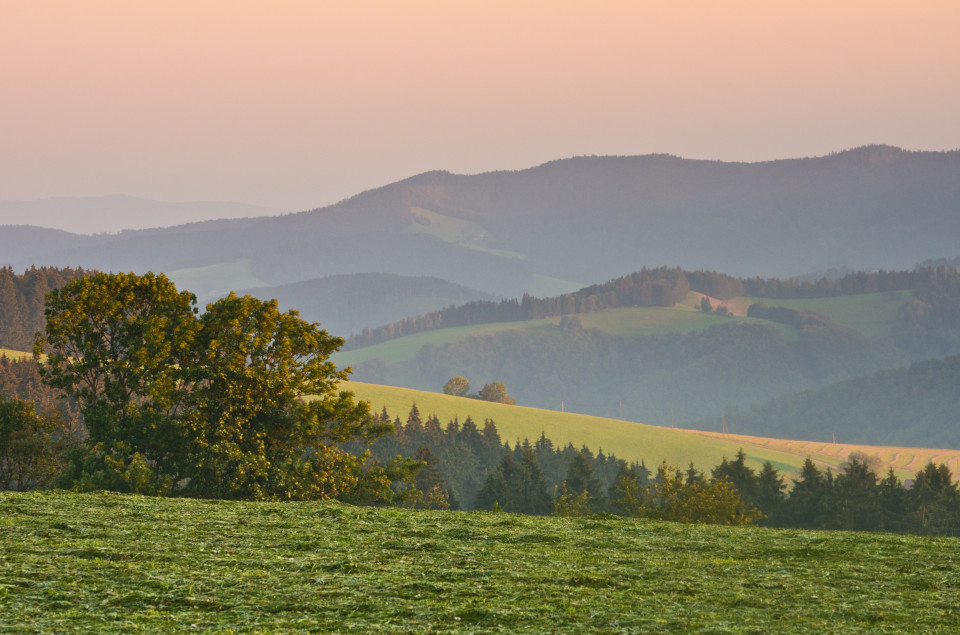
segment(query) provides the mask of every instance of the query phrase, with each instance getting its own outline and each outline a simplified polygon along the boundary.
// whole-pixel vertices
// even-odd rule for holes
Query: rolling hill
[[[884,470],[891,466],[901,479],[911,478],[930,461],[947,464],[955,476],[960,475],[960,450],[934,449],[872,445],[824,440],[796,440],[666,428],[616,419],[492,403],[436,393],[350,381],[343,386],[378,410],[382,408],[403,420],[414,402],[423,415],[435,414],[444,423],[457,418],[462,422],[469,414],[475,421],[494,420],[503,440],[510,443],[524,439],[535,440],[543,433],[557,445],[587,446],[595,452],[600,450],[628,461],[645,461],[648,467],[658,465],[662,459],[683,467],[692,462],[703,471],[719,464],[724,457],[732,459],[741,447],[745,452],[749,466],[757,470],[768,460],[787,477],[795,476],[807,456],[823,468],[830,467],[835,471],[854,451],[877,457]]]
[[[436,278],[403,276],[389,274],[345,274],[283,285],[237,290],[238,295],[249,294],[262,300],[278,299],[281,310],[296,309],[305,320],[321,322],[327,332],[346,335],[366,327],[373,327],[399,320],[409,316],[427,313],[452,305],[481,300],[493,300],[495,296]]]
[[[867,443],[882,436],[886,443],[910,444],[921,438],[936,446],[957,448],[960,432],[960,355],[946,358],[916,363],[907,368],[894,369],[837,383],[820,389],[786,395],[749,409],[728,411],[725,416],[731,426],[746,433],[777,437],[790,436],[793,430],[819,431],[821,439],[831,432],[850,442]]]
[[[64,230],[74,234],[89,235],[103,233],[116,233],[126,230],[166,227],[219,219],[260,217],[277,214],[278,210],[243,203],[198,201],[190,202],[178,202],[162,201],[121,195],[90,197],[58,197],[33,200],[0,200],[0,224],[15,225],[29,225]]]
[[[569,411],[689,428],[716,429],[722,413],[738,431],[762,436],[784,436],[826,440],[836,433],[849,442],[960,448],[960,432],[955,423],[957,373],[951,363],[906,368],[911,362],[960,353],[957,313],[960,308],[960,274],[943,269],[854,275],[838,281],[789,290],[776,281],[746,286],[799,297],[771,298],[725,295],[723,300],[690,290],[682,302],[669,306],[627,306],[633,294],[629,276],[564,297],[527,302],[457,308],[376,330],[378,336],[408,326],[414,333],[340,352],[334,357],[339,364],[353,366],[356,380],[436,391],[453,375],[464,375],[477,386],[501,380],[521,405],[557,410],[562,402]],[[596,297],[615,308],[517,321],[496,321],[445,328],[426,328],[470,316],[537,315],[538,311],[580,303],[590,307]],[[880,279],[899,281],[878,292],[815,297],[819,293],[844,293],[844,289],[875,289]],[[723,309],[722,316],[697,309],[704,300]],[[731,286],[730,279],[711,273],[710,278]],[[706,274],[692,273],[690,279],[704,278]],[[416,332],[421,320],[426,330]]]
[[[780,276],[846,266],[852,268],[903,268],[928,259],[955,256],[960,224],[960,152],[909,152],[885,146],[870,146],[822,157],[754,163],[730,163],[688,160],[666,155],[630,157],[582,157],[555,161],[525,170],[465,176],[441,172],[427,173],[363,193],[329,207],[273,218],[219,221],[93,237],[18,228],[0,228],[0,247],[17,270],[35,264],[73,266],[110,271],[163,271],[179,282],[181,274],[200,298],[228,289],[281,285],[341,274],[372,273],[435,277],[495,295],[515,297],[526,291],[546,295],[649,266],[682,263],[685,267],[721,270],[736,275]]]
[[[627,419],[661,425],[715,418],[735,404],[743,408],[803,389],[811,389],[907,363],[909,357],[889,342],[870,338],[828,317],[816,324],[797,327],[748,317],[708,315],[683,304],[672,307],[619,308],[565,318],[474,325],[426,332],[336,354],[337,364],[353,366],[356,380],[437,391],[453,375],[463,375],[479,386],[491,381],[502,381],[519,404],[558,410],[562,400],[570,411],[615,417],[620,411]],[[832,305],[840,312],[859,302],[872,309],[881,304],[888,313],[900,304],[895,295],[870,300],[839,298]],[[873,321],[849,311],[848,322]]]

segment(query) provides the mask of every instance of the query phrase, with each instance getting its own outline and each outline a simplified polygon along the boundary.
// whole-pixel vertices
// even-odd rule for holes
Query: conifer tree
[[[536,454],[532,448],[528,445],[522,449],[521,460],[517,474],[517,483],[513,486],[517,489],[516,496],[519,501],[519,506],[522,513],[537,515],[544,515],[549,514],[552,508],[552,501],[547,489],[546,480],[538,462]]]
[[[783,504],[786,498],[785,493],[786,485],[783,478],[779,474],[770,461],[765,461],[757,478],[755,496],[753,502],[765,517],[761,524],[776,525],[780,523]]]
[[[786,522],[792,527],[815,529],[825,527],[827,520],[827,512],[829,508],[829,498],[832,494],[832,476],[829,481],[808,456],[802,465],[799,477],[790,493],[788,500],[788,511],[786,515]]]
[[[565,481],[565,489],[567,493],[575,495],[586,493],[591,509],[598,512],[606,506],[606,497],[600,482],[595,476],[586,451],[582,448],[576,455],[570,463]]]

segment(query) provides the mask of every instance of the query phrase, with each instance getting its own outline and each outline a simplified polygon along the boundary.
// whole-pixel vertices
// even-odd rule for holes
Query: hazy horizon
[[[528,167],[571,156],[667,153],[693,159],[751,162],[822,155],[863,145],[888,144],[915,151],[960,149],[960,43],[953,32],[960,21],[960,4],[924,0],[908,4],[887,1],[809,2],[791,7],[754,0],[665,2],[518,2],[401,0],[322,4],[300,0],[271,5],[250,1],[131,3],[117,0],[6,3],[0,29],[0,55],[15,62],[0,69],[6,97],[0,102],[5,152],[0,160],[0,201],[124,194],[162,201],[234,201],[292,212],[325,206],[368,189],[436,168],[466,174]]]

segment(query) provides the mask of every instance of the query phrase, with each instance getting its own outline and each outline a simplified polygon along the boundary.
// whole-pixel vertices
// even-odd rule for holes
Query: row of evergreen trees
[[[571,443],[564,447],[557,447],[543,435],[533,443],[517,440],[514,447],[502,440],[495,423],[490,418],[478,425],[469,415],[462,423],[456,418],[443,426],[435,414],[423,418],[415,402],[405,421],[391,417],[385,408],[375,415],[380,423],[391,423],[397,434],[383,436],[370,446],[372,457],[385,464],[400,455],[414,458],[427,464],[417,476],[416,487],[426,494],[438,486],[445,492],[451,505],[461,509],[490,508],[495,501],[490,501],[488,506],[477,504],[477,498],[485,484],[489,473],[509,454],[516,464],[523,464],[525,453],[530,453],[543,477],[544,490],[550,493],[565,480],[570,463],[580,455],[604,492],[614,480],[621,461],[613,455],[605,455],[602,450],[595,454],[587,448],[576,449]],[[504,499],[499,499],[500,507],[512,511],[534,513],[531,508],[541,509],[525,502],[514,508]],[[359,443],[345,446],[350,452],[358,452],[364,449]]]
[[[556,446],[543,434],[535,441],[502,442],[494,421],[487,419],[481,429],[468,417],[462,424],[455,419],[442,426],[435,414],[423,419],[415,403],[404,423],[397,417],[391,420],[385,408],[377,416],[381,422],[391,422],[398,433],[379,439],[370,449],[378,460],[386,462],[400,454],[414,457],[426,464],[417,477],[417,487],[424,492],[441,493],[430,498],[437,506],[470,509],[491,509],[530,514],[564,514],[603,513],[684,521],[741,524],[753,522],[778,527],[905,532],[942,535],[960,535],[960,493],[947,466],[928,464],[906,487],[890,469],[882,479],[877,475],[871,457],[854,453],[836,474],[829,468],[823,471],[807,458],[797,481],[788,493],[784,477],[767,461],[758,473],[748,466],[742,449],[733,460],[725,459],[706,476],[691,463],[685,472],[663,462],[653,473],[644,463],[628,463],[612,454],[593,453],[588,447]]]

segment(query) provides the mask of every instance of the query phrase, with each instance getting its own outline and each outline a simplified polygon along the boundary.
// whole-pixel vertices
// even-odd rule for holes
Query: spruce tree
[[[606,506],[606,497],[600,482],[595,476],[586,451],[581,449],[570,463],[565,481],[565,490],[568,494],[575,495],[586,493],[591,507],[594,511],[601,511]]]

